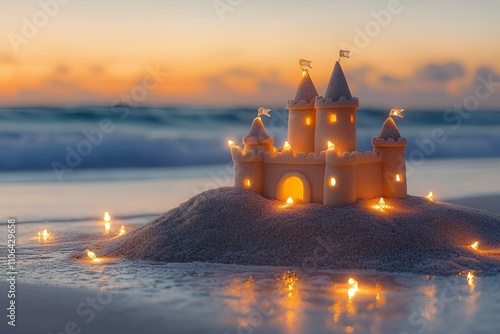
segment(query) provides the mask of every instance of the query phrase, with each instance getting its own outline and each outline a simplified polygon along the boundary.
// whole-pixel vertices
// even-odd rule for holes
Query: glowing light
[[[228,147],[229,147],[231,148],[236,146],[235,142],[232,140],[228,139],[227,142]]]
[[[382,209],[384,209],[386,206],[385,200],[381,197],[379,201],[378,206]]]
[[[89,259],[90,259],[94,262],[96,263],[101,261],[101,259],[97,257],[95,253],[94,252],[87,249],[86,252],[87,255]]]
[[[384,199],[381,197],[377,205],[377,206],[381,211],[385,209],[387,207]]]
[[[111,219],[109,212],[105,212],[103,218],[103,219],[105,222],[109,222]]]
[[[426,197],[428,200],[433,202],[434,200],[434,196],[432,190]]]
[[[250,188],[251,186],[251,180],[247,178],[245,180],[244,178],[243,184],[245,188]]]
[[[286,201],[286,204],[290,206],[294,204],[294,201],[292,197],[288,197]]]
[[[350,122],[353,123],[354,123],[354,115],[351,115],[350,118]]]
[[[402,179],[400,174],[397,174],[396,176],[396,180],[397,182],[401,182]]]
[[[39,231],[38,234],[38,241],[46,241],[50,238],[50,234],[48,233],[47,229],[42,230],[44,231]]]
[[[474,250],[478,250],[479,243],[480,242],[476,241],[474,243],[469,246]]]
[[[283,149],[287,151],[291,149],[291,146],[288,141],[285,141],[283,148]]]
[[[394,116],[402,118],[404,117],[402,113],[403,113],[405,109],[391,109],[389,113],[389,116]]]
[[[305,120],[305,124],[308,125],[308,126],[312,124],[312,120],[311,117],[306,117]]]
[[[353,278],[352,277],[348,279],[348,283],[350,287],[348,290],[348,294],[349,298],[350,298],[354,297],[358,290],[359,290],[359,286],[357,281]]]
[[[122,225],[119,231],[118,237],[119,236],[121,236],[125,234],[126,233],[126,229],[125,229],[124,225]]]
[[[335,144],[333,142],[329,141],[327,142],[328,150],[335,150]]]
[[[333,187],[336,185],[336,179],[333,177],[332,176],[329,180],[329,184],[332,188]]]
[[[335,114],[330,114],[329,117],[329,123],[333,123],[332,124],[337,122],[337,115]]]
[[[109,222],[105,222],[104,226],[105,228],[105,233],[107,234],[109,232],[111,225]]]
[[[472,271],[469,271],[467,275],[467,280],[469,287],[471,291],[472,293],[473,291],[475,286],[474,283],[474,275]]]

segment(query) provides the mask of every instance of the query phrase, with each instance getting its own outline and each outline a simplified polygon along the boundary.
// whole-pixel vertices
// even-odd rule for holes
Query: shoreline
[[[455,199],[443,200],[443,202],[470,207],[473,208],[487,211],[495,214],[500,215],[500,194],[492,194],[490,195],[481,195],[468,197],[464,197]]]

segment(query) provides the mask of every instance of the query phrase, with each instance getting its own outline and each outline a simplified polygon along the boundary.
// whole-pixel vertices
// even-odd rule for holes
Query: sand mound
[[[395,272],[409,272],[436,275],[454,275],[461,271],[474,270],[483,276],[500,273],[500,216],[483,211],[445,203],[434,203],[418,197],[408,197],[404,199],[386,199],[387,209],[381,212],[373,208],[379,200],[361,200],[350,206],[335,208],[318,204],[296,205],[285,207],[282,202],[266,199],[249,191],[232,188],[221,188],[202,193],[144,226],[122,237],[103,244],[99,251],[99,255],[149,259],[173,262],[192,262],[196,261],[235,264],[287,266],[298,266],[334,269],[364,269]],[[480,243],[480,251],[474,251],[469,246],[477,239]]]

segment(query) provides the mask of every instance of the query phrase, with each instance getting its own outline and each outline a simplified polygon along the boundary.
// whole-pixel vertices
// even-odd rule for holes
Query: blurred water
[[[54,161],[76,169],[99,168],[138,168],[219,164],[231,161],[225,142],[228,137],[238,141],[246,132],[256,114],[256,110],[239,108],[223,109],[156,107],[143,107],[131,109],[121,108],[116,109],[96,107],[64,108],[33,107],[29,108],[0,108],[0,151],[3,157],[0,161],[0,171],[33,170],[52,170]],[[413,151],[422,151],[427,159],[442,158],[471,158],[500,157],[500,111],[478,111],[465,118],[439,111],[406,110],[405,118],[396,120],[402,134],[409,139],[407,159]],[[359,109],[357,118],[358,138],[358,151],[371,150],[370,138],[377,135],[387,115],[385,110]],[[276,146],[282,145],[287,136],[288,112],[284,109],[273,109],[271,118],[264,117],[267,132],[275,137]],[[447,139],[436,143],[433,134],[440,130]]]

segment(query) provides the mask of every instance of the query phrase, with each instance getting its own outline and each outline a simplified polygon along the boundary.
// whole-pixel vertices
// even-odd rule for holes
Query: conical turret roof
[[[297,103],[302,100],[304,100],[308,103],[309,103],[316,98],[314,97],[318,96],[318,94],[316,89],[310,77],[309,73],[307,69],[305,69],[298,87],[294,101]]]
[[[269,136],[266,132],[264,125],[260,117],[256,117],[253,121],[249,131],[242,139],[243,143],[247,146],[252,146],[261,145],[272,144],[274,141],[273,137]]]
[[[335,65],[329,82],[327,88],[324,98],[327,99],[332,99],[332,101],[337,102],[342,96],[347,100],[351,100],[352,96],[344,74],[339,62],[338,60]]]
[[[401,136],[395,122],[394,121],[392,117],[388,117],[385,122],[384,122],[379,135],[379,138],[382,138],[386,140],[389,139],[394,139],[396,142],[400,137],[401,139]]]

